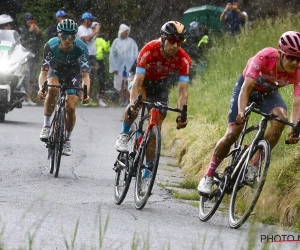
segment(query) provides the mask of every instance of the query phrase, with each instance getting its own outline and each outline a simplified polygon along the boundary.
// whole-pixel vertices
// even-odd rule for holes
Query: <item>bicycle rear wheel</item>
[[[224,174],[224,177],[220,180],[215,177],[214,177],[211,194],[208,196],[200,196],[199,209],[199,219],[204,222],[209,220],[211,218],[218,208],[225,194],[226,187],[228,182],[228,176]]]
[[[115,202],[118,206],[119,205],[123,202],[127,194],[131,181],[132,178],[131,169],[135,152],[136,142],[136,135],[135,133],[137,129],[137,127],[136,123],[131,124],[130,134],[130,138],[128,144],[128,152],[120,152],[114,165],[114,169],[116,173],[115,176],[115,185],[114,192]]]
[[[58,123],[56,132],[56,136],[54,152],[54,160],[55,174],[55,178],[57,178],[59,172],[61,160],[62,153],[64,141],[65,127],[65,111],[62,107],[59,113],[58,112],[58,117],[57,121]]]
[[[161,145],[161,137],[160,130],[158,126],[153,126],[149,132],[144,143],[144,138],[140,145],[143,146],[138,165],[136,174],[135,193],[135,208],[141,210],[145,206],[151,193],[154,184],[158,166],[159,162],[160,153]],[[143,179],[143,171],[146,167],[146,157],[151,164],[151,169],[147,168],[150,173],[150,178]],[[145,145],[142,144],[145,143]],[[148,158],[147,156],[148,153]]]
[[[249,161],[247,161],[247,157],[243,157],[244,161],[241,169],[235,183],[230,201],[229,210],[229,223],[230,227],[236,229],[243,225],[248,218],[251,214],[253,210],[263,188],[269,166],[270,160],[270,147],[269,142],[264,140],[260,140],[250,153],[249,149],[243,154],[250,154]],[[245,170],[248,166],[252,165],[254,158],[258,163],[257,170],[255,176],[254,181],[250,183],[245,178]]]

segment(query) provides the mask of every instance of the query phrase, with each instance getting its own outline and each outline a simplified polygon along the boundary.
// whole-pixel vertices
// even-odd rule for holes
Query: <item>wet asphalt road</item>
[[[233,230],[228,227],[226,214],[217,213],[206,223],[200,222],[198,218],[198,209],[183,201],[173,199],[167,190],[156,185],[150,198],[144,209],[139,211],[134,208],[133,187],[133,182],[125,200],[120,206],[115,205],[113,196],[114,178],[113,164],[117,154],[114,147],[115,140],[120,130],[123,108],[77,108],[77,122],[72,137],[73,156],[62,158],[61,168],[58,178],[54,178],[49,172],[47,157],[47,150],[39,139],[43,118],[43,107],[38,107],[26,107],[14,110],[6,115],[6,122],[0,125],[0,233],[0,243],[4,244],[4,249],[32,248],[49,250],[56,249],[91,249],[133,249],[132,245],[136,244],[138,249],[247,249],[248,242],[255,243],[254,249],[262,249],[261,235],[284,234],[276,229],[259,225],[252,239],[248,240],[249,225],[247,224],[238,230]],[[271,243],[269,247],[276,249],[297,249],[296,243]],[[160,170],[159,175],[167,177],[173,173],[167,173]],[[106,231],[104,230],[106,220],[108,224]],[[73,236],[77,227],[77,237]],[[98,237],[101,232],[104,237]]]

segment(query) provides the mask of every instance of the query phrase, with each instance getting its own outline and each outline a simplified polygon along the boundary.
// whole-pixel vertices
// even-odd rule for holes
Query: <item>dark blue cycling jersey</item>
[[[88,61],[89,55],[87,47],[83,41],[79,39],[75,38],[73,47],[71,51],[64,51],[60,49],[60,40],[58,37],[54,37],[47,42],[44,47],[44,52],[41,70],[44,71],[49,71],[50,67],[57,71],[62,71],[67,72],[68,70],[72,70],[80,68],[82,73],[89,71],[89,65]]]

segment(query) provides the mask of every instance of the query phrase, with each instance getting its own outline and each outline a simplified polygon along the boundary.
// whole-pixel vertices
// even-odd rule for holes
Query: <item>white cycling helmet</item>
[[[12,17],[11,16],[6,14],[2,14],[1,16],[0,14],[0,25],[12,22],[14,21]]]

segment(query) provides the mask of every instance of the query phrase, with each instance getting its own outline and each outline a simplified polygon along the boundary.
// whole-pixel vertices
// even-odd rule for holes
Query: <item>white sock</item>
[[[71,139],[70,140],[72,132],[73,131],[70,131],[66,130],[66,141],[70,141]]]
[[[49,116],[44,115],[44,127],[50,127],[51,121],[51,115]]]

